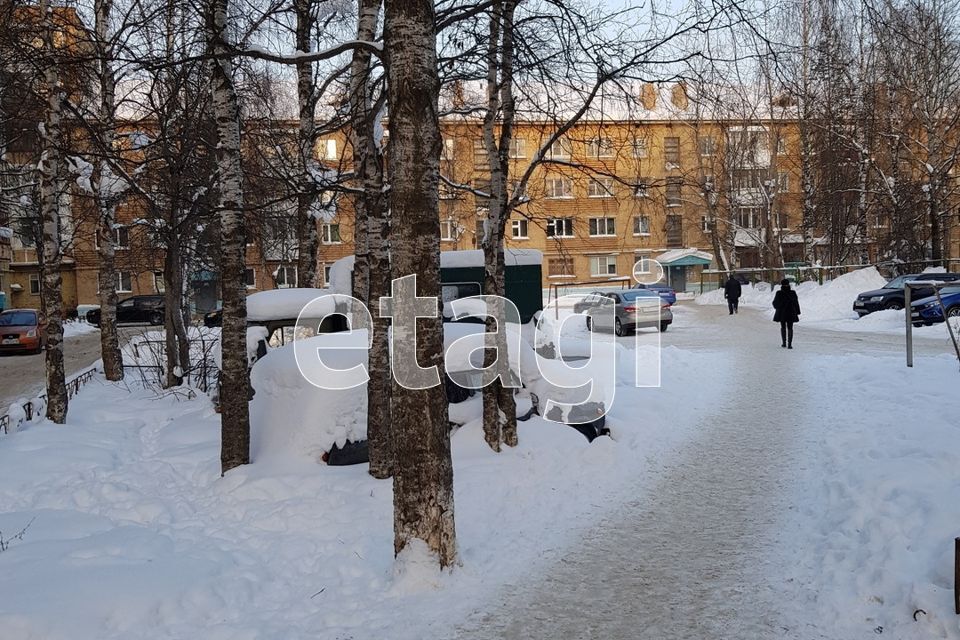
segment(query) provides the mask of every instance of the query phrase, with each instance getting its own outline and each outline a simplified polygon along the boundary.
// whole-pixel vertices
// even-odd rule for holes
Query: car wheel
[[[903,303],[896,301],[892,301],[883,306],[884,310],[902,310],[904,307]]]
[[[149,317],[149,323],[153,326],[158,326],[163,324],[163,315],[159,312],[152,312]]]
[[[622,336],[625,334],[624,333],[621,321],[618,317],[615,320],[615,332],[616,336]]]
[[[665,322],[661,322],[659,326],[659,331],[662,332],[660,333],[668,331],[669,323]]]
[[[947,314],[946,314],[948,318],[960,318],[960,305],[956,305],[947,309]]]
[[[588,316],[587,315],[586,322],[586,326],[588,330],[592,332],[593,331],[592,318]]]

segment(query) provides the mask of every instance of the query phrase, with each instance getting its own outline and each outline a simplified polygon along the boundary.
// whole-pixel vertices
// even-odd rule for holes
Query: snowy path
[[[837,404],[822,401],[833,392],[817,371],[824,356],[841,351],[898,354],[899,341],[883,336],[860,338],[798,326],[795,350],[780,349],[777,326],[753,310],[731,318],[715,308],[683,308],[695,321],[664,340],[664,344],[723,351],[732,359],[733,380],[704,371],[703,385],[722,385],[725,400],[708,423],[698,426],[699,435],[668,463],[654,483],[638,481],[639,496],[582,536],[581,542],[542,574],[501,593],[500,601],[476,611],[456,637],[473,638],[698,639],[834,638],[837,630],[828,623],[817,631],[816,602],[821,585],[798,572],[796,563],[813,565],[811,548],[795,550],[797,509],[805,510],[802,496],[808,467],[815,467],[817,428],[836,420]],[[804,532],[803,544],[813,545],[814,532]],[[645,494],[640,486],[654,488]]]

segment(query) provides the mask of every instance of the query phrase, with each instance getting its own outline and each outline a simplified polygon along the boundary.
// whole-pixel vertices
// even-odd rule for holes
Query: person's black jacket
[[[724,290],[724,297],[729,300],[734,301],[738,300],[742,293],[742,287],[739,281],[732,277],[725,283]]]
[[[781,288],[776,294],[773,301],[773,305],[775,312],[773,320],[776,322],[783,322],[794,323],[799,321],[800,309],[797,293],[789,288]]]

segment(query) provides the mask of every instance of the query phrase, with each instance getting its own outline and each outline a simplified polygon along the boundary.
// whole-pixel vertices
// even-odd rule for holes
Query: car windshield
[[[907,279],[915,277],[911,275],[909,276],[905,275],[903,276],[899,276],[895,278],[886,284],[883,288],[890,289],[902,289]]]
[[[0,314],[0,326],[32,326],[37,324],[37,316],[35,312],[29,311],[7,311]]]

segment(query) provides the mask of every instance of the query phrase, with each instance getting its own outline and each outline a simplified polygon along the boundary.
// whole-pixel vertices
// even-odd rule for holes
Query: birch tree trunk
[[[166,388],[182,385],[184,377],[191,367],[188,338],[183,313],[183,249],[180,234],[176,227],[172,227],[167,233],[166,248],[164,259],[164,280],[165,284],[164,301],[165,348],[166,358]],[[171,221],[179,220],[180,216],[176,208],[169,213]]]
[[[46,418],[57,424],[65,424],[68,406],[68,399],[65,381],[63,346],[63,316],[60,233],[60,209],[63,204],[61,196],[64,190],[61,122],[64,96],[53,41],[54,27],[52,8],[47,0],[41,0],[39,10],[44,26],[43,38],[44,62],[44,88],[47,95],[47,105],[41,138],[42,156],[40,165],[42,234],[43,242],[40,266],[42,285],[42,313],[45,326],[45,370],[47,401]]]
[[[389,154],[391,178],[391,252],[395,277],[416,275],[420,296],[439,296],[439,159],[441,147],[438,114],[439,79],[437,65],[434,3],[428,0],[385,0],[385,60],[387,72],[390,125]],[[447,405],[442,384],[420,390],[408,389],[395,382],[391,401],[396,461],[394,468],[394,514],[395,554],[419,540],[436,554],[440,567],[449,567],[457,561],[454,515],[453,481]],[[442,319],[438,316],[417,321],[416,357],[421,367],[438,366],[442,374],[443,346]]]
[[[488,217],[482,244],[485,264],[484,291],[486,295],[505,297],[505,269],[504,238],[507,219],[510,213],[508,203],[509,152],[511,146],[515,114],[514,98],[512,93],[514,56],[513,33],[513,18],[515,2],[509,0],[495,2],[490,11],[489,36],[487,51],[487,108],[483,125],[484,141],[490,173],[491,196],[488,203]],[[518,443],[515,399],[512,388],[504,387],[502,379],[498,378],[483,388],[483,425],[485,440],[492,450],[500,451],[502,443],[514,447]],[[496,302],[486,320],[486,332],[498,332],[495,349],[486,349],[484,366],[492,366],[498,352],[506,357],[508,350],[506,338],[506,314],[502,304]],[[499,138],[496,130],[499,115]]]
[[[314,153],[316,134],[315,110],[317,102],[317,90],[313,63],[308,61],[297,61],[296,66],[299,115],[298,134],[298,150],[301,167],[300,183],[297,196],[296,227],[298,244],[297,281],[299,287],[317,287],[317,265],[319,240],[317,230],[317,220],[313,214],[314,206],[318,197],[317,184],[314,176],[317,168]],[[296,17],[296,49],[306,53],[312,50],[312,33],[315,25],[314,2],[310,0],[293,0]]]
[[[213,107],[217,132],[218,204],[222,247],[221,276],[223,311],[221,342],[222,348],[221,389],[221,474],[250,461],[249,394],[246,347],[246,312],[244,279],[245,261],[245,244],[239,110],[233,75],[233,66],[226,40],[228,0],[209,0],[207,11],[208,47],[214,58],[211,85]]]
[[[370,52],[358,49],[354,52],[351,64],[350,94],[354,169],[362,185],[362,194],[355,199],[356,226],[364,230],[365,255],[361,265],[355,264],[354,275],[362,268],[364,276],[356,279],[354,296],[365,303],[373,316],[373,334],[368,367],[370,378],[367,385],[367,432],[369,456],[369,473],[376,478],[386,478],[392,475],[394,457],[390,417],[391,380],[389,354],[389,318],[381,316],[378,309],[379,297],[390,295],[390,267],[388,249],[388,209],[383,190],[384,181],[382,156],[375,136],[377,113],[372,104],[370,81]],[[382,0],[358,0],[358,41],[374,41]]]
[[[103,159],[96,166],[96,174],[92,183],[96,192],[94,196],[98,212],[97,225],[99,266],[100,340],[104,374],[107,380],[116,381],[123,379],[124,374],[116,322],[117,280],[113,234],[116,207],[112,192],[114,185],[105,183],[113,173],[107,160]],[[116,83],[112,62],[113,49],[109,41],[109,24],[113,0],[95,0],[94,6],[96,51],[99,68],[98,74],[100,95],[99,132],[102,154],[112,150],[115,137],[115,105]]]

